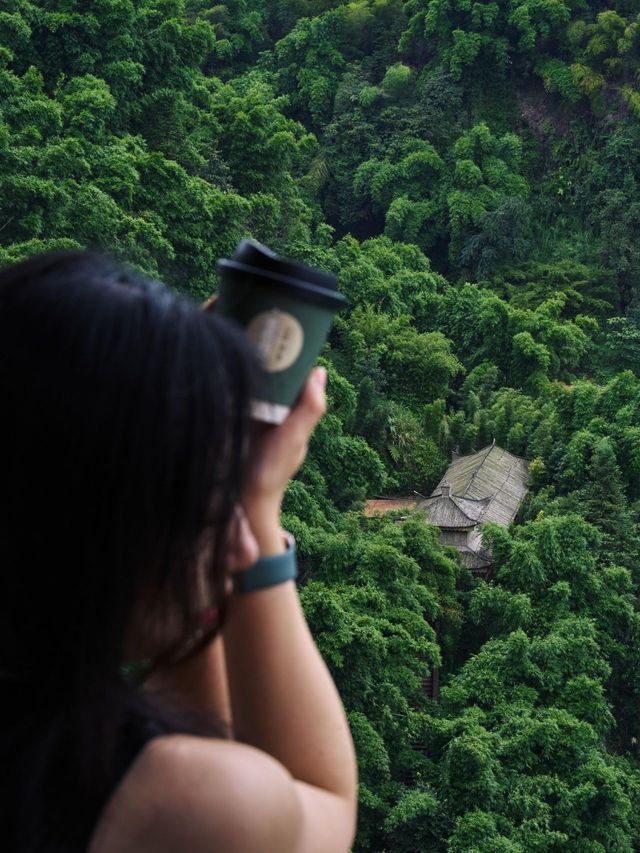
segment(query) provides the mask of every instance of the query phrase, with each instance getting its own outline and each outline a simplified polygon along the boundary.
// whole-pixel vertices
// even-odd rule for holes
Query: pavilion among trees
[[[470,569],[474,575],[484,577],[488,574],[492,559],[489,550],[483,545],[480,527],[482,523],[491,522],[507,527],[514,520],[527,491],[528,461],[512,454],[496,445],[494,440],[492,444],[470,455],[460,456],[454,453],[451,464],[429,498],[417,502],[417,508],[427,511],[428,521],[441,529],[441,543],[455,547],[459,551],[462,563]]]
[[[461,561],[475,576],[486,578],[492,563],[491,551],[483,543],[480,527],[481,523],[492,522],[506,528],[514,520],[527,491],[528,463],[526,459],[512,454],[496,445],[494,440],[492,444],[472,454],[461,456],[454,452],[451,464],[429,498],[417,502],[417,508],[426,511],[429,522],[439,527],[442,544],[455,547],[460,554]],[[424,691],[437,702],[439,696],[440,671],[438,667],[433,667],[430,675],[423,680]]]
[[[492,561],[490,550],[483,544],[480,524],[492,522],[506,528],[515,518],[527,492],[528,472],[528,461],[497,446],[494,442],[474,453],[463,456],[453,452],[451,463],[429,497],[377,498],[366,502],[365,512],[369,517],[390,511],[419,509],[426,512],[428,522],[440,528],[441,544],[455,547],[460,554],[461,561],[475,576],[487,577]]]

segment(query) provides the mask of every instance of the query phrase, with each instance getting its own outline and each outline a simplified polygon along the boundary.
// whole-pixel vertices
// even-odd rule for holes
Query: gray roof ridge
[[[484,463],[495,446],[495,438],[493,442],[489,447],[488,451],[482,459],[479,465],[478,465],[467,486],[465,489],[464,494],[460,497],[465,497],[480,469]]]
[[[481,499],[479,500],[466,498],[462,498],[458,496],[450,496],[450,500],[452,500],[461,512],[475,524],[477,525],[478,519],[472,519],[466,511],[458,502],[458,500],[462,500],[467,501],[470,503],[484,504],[486,499]],[[486,511],[486,506],[482,506],[482,511],[479,517]]]
[[[443,501],[452,502],[456,508],[469,522],[471,527],[475,526],[477,524],[477,520],[472,518],[453,500],[451,496],[447,497],[440,495],[434,495],[424,500],[435,501],[433,502]]]
[[[459,500],[463,500],[472,503],[483,503],[487,501],[492,499],[493,496],[491,496],[480,498],[470,498],[459,495],[450,495],[451,498],[455,498]]]
[[[488,510],[491,503],[496,496],[503,488],[506,482],[510,479],[515,467],[515,462],[510,467],[507,473],[499,487],[496,490],[491,497],[491,501],[487,504],[479,518],[477,523],[481,523],[481,520]],[[513,456],[515,454],[509,454]],[[515,458],[521,458],[520,456]]]
[[[474,525],[477,523],[477,519],[473,519],[467,513],[457,502],[454,498],[456,496],[449,496],[447,499],[453,502],[454,504],[463,515]]]
[[[488,510],[491,503],[498,493],[498,490],[492,494],[488,502],[484,508],[477,521],[477,524],[482,523],[482,519]]]

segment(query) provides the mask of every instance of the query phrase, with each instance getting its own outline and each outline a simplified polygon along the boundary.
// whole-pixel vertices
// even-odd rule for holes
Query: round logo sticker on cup
[[[246,332],[256,347],[263,369],[268,372],[273,373],[285,370],[294,363],[302,351],[304,340],[304,330],[297,318],[291,314],[275,308],[256,315],[247,326]]]

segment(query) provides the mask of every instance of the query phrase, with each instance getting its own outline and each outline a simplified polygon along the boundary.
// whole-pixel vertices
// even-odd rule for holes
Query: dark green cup
[[[240,325],[256,347],[260,364],[259,385],[256,398],[252,402],[252,416],[257,420],[269,423],[281,423],[298,397],[306,379],[326,340],[336,312],[346,304],[345,297],[337,293],[337,276],[281,257],[255,241],[241,241],[232,259],[221,259],[217,266],[221,279],[219,294],[214,307],[215,311]]]

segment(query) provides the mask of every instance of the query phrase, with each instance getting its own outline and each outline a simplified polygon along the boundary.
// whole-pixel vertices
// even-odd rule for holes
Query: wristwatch
[[[285,582],[297,578],[297,557],[294,537],[287,531],[282,530],[287,550],[279,554],[260,558],[248,569],[232,572],[231,577],[233,585],[233,592],[237,594],[244,594]]]

